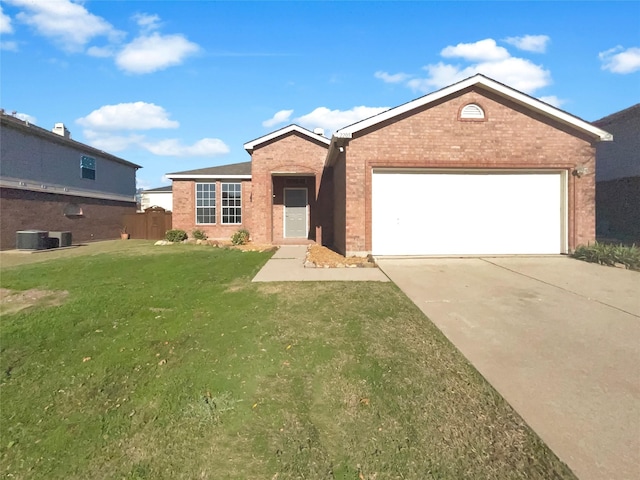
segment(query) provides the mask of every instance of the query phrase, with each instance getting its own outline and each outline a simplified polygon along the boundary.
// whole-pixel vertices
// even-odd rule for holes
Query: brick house
[[[605,239],[640,243],[640,103],[593,122],[598,127],[604,129],[613,134],[615,141],[598,144],[596,150],[597,165],[596,172],[596,223],[598,236]]]
[[[140,166],[100,150],[73,140],[63,123],[57,123],[52,131],[47,130],[1,112],[0,117],[0,249],[16,248],[16,231],[27,230],[64,231],[71,232],[74,243],[92,240],[119,238],[123,215],[136,212],[136,171]]]
[[[322,243],[346,255],[561,254],[595,239],[595,144],[612,138],[610,134],[587,122],[480,74],[339,130],[330,139],[293,124],[244,144],[251,157],[250,162],[168,174],[173,181],[174,205],[174,228],[205,230],[210,238],[227,238],[239,228],[248,228],[255,243]]]

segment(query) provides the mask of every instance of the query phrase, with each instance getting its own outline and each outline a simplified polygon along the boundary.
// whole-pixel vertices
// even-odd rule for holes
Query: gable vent
[[[460,118],[465,119],[484,119],[485,115],[482,108],[476,104],[469,104],[462,108],[460,115]]]

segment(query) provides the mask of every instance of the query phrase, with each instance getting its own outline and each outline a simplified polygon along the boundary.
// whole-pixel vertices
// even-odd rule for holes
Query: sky
[[[585,120],[594,121],[640,102],[640,1],[571,2],[399,1],[272,2],[183,0],[155,1],[105,0],[1,0],[0,5],[0,107],[47,130],[62,121],[71,132],[72,138],[142,166],[137,173],[138,188],[153,188],[171,184],[166,173],[250,161],[243,144],[292,123],[311,129],[321,127],[329,138],[335,130],[480,73],[544,101]]]

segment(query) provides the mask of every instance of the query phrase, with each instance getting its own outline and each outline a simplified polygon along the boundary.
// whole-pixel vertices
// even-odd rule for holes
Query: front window
[[[216,183],[196,183],[196,224],[216,224]]]
[[[222,224],[242,224],[241,209],[241,183],[222,183]]]
[[[96,162],[95,158],[83,155],[81,158],[81,178],[85,179],[94,180],[96,179]]]

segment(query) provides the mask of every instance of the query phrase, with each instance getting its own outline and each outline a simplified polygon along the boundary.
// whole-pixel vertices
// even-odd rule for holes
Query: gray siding
[[[613,142],[601,142],[596,145],[596,182],[640,176],[640,104],[628,109],[595,122],[594,124],[612,134]]]
[[[47,184],[48,183],[86,190],[92,190],[103,193],[131,196],[135,196],[135,167],[124,163],[120,163],[98,154],[91,148],[83,148],[83,145],[77,142],[72,146],[52,141],[40,135],[30,135],[25,131],[3,123],[0,133],[0,177],[8,177]],[[80,162],[82,154],[96,159],[96,180],[81,179]]]

